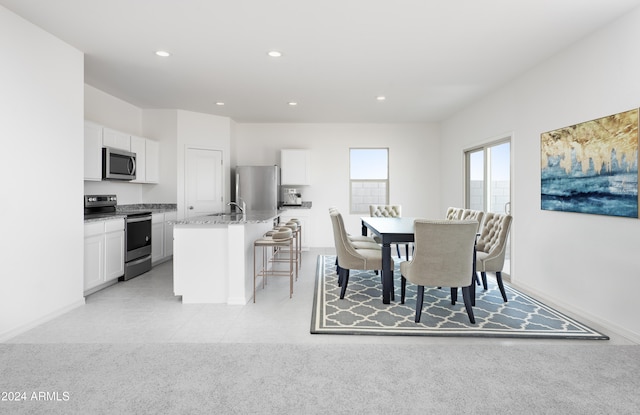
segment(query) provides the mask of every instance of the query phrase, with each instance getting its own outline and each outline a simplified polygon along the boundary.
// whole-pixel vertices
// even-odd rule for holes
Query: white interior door
[[[213,150],[189,148],[186,150],[185,163],[185,186],[186,208],[186,216],[191,217],[204,215],[210,213],[215,213],[223,211],[223,178],[222,151]]]

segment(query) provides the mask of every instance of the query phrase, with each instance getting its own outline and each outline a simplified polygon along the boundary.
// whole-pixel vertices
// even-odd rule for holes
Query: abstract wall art
[[[638,109],[628,111],[544,133],[541,134],[541,209],[548,210],[638,218]]]

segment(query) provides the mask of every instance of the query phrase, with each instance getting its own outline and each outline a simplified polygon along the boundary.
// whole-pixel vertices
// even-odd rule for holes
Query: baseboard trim
[[[568,305],[562,301],[562,299],[552,297],[533,288],[525,284],[511,283],[512,286],[548,305],[575,318],[580,318],[590,320],[585,324],[593,323],[592,328],[604,331],[609,331],[625,338],[635,343],[640,344],[640,334],[628,330],[610,321],[595,315],[586,310],[576,307]]]
[[[85,300],[83,296],[82,299],[76,301],[53,312],[39,318],[26,324],[16,328],[0,334],[0,343],[4,342],[38,326],[62,315],[78,307],[85,305]]]

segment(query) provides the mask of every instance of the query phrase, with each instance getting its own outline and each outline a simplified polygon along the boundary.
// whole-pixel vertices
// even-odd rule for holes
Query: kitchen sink
[[[216,213],[208,215],[206,216],[218,217],[222,219],[234,220],[235,219],[242,218],[244,214],[240,212],[222,212],[220,213]]]

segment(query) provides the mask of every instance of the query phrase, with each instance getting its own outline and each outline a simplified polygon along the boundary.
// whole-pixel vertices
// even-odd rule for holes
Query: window
[[[465,151],[466,169],[466,198],[465,207],[472,209],[498,213],[510,213],[511,203],[511,181],[510,172],[511,168],[510,155],[510,138],[507,138]],[[507,278],[511,274],[510,251],[510,242],[508,242],[503,273]]]
[[[362,148],[358,149],[350,149],[350,213],[369,213],[369,205],[374,204],[388,204],[389,185],[388,174],[388,148]]]

